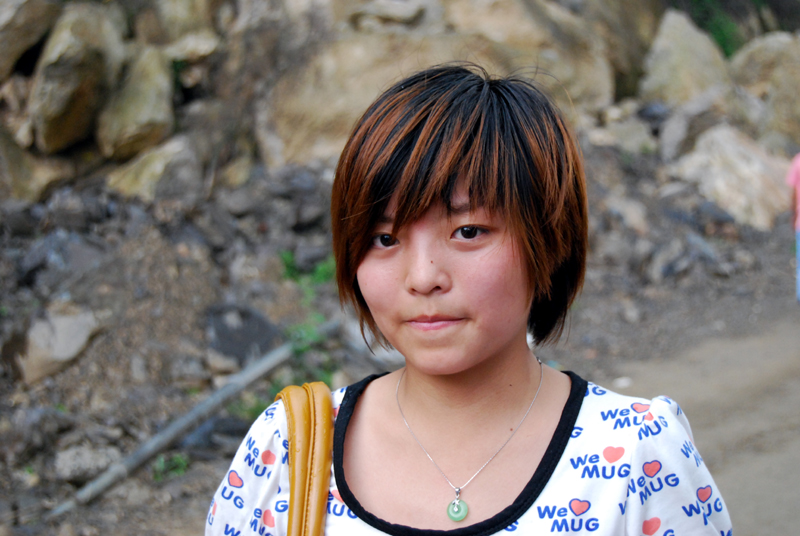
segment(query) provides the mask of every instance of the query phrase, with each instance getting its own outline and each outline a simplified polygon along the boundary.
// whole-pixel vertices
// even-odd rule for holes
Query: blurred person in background
[[[795,249],[796,259],[796,298],[800,304],[800,209],[800,152],[793,159],[786,178],[786,182],[792,189],[792,210],[796,239],[796,245]]]

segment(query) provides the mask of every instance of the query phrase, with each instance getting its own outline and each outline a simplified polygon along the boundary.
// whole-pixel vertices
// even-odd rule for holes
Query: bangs
[[[499,162],[496,156],[507,149],[497,150],[505,143],[497,137],[498,125],[496,98],[481,79],[459,81],[457,85],[446,84],[423,89],[410,97],[390,91],[385,106],[374,110],[374,137],[381,138],[374,163],[364,177],[361,205],[373,214],[369,222],[373,227],[391,199],[395,197],[394,224],[396,230],[420,218],[433,205],[442,203],[450,213],[453,194],[459,185],[467,190],[471,210],[479,206],[494,212],[503,207],[509,190],[498,172]],[[400,128],[381,129],[382,122],[396,125]]]

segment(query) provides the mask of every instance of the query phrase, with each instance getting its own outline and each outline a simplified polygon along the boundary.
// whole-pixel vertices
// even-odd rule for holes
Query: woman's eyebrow
[[[470,202],[467,200],[450,206],[450,210],[448,211],[450,216],[458,216],[471,213]],[[379,216],[376,223],[380,225],[386,224],[393,225],[395,220],[394,214],[385,213]]]
[[[451,205],[450,210],[450,215],[461,215],[470,213],[471,209],[469,201],[467,201],[460,203]]]

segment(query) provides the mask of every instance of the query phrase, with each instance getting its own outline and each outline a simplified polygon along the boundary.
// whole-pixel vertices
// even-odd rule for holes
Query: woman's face
[[[390,203],[383,219],[373,231],[373,244],[356,272],[359,287],[378,327],[389,342],[405,356],[407,365],[427,374],[445,375],[462,372],[493,358],[511,356],[510,352],[528,352],[526,336],[527,319],[532,300],[523,263],[503,218],[481,209],[470,211],[467,195],[457,193],[453,200],[453,211],[449,218],[444,206],[433,206],[421,219],[402,228],[397,236],[391,236],[394,203]]]

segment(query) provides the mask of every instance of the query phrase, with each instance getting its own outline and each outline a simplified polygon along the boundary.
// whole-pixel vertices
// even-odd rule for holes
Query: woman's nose
[[[452,282],[447,266],[446,255],[433,243],[418,243],[408,250],[408,256],[406,274],[406,286],[409,292],[425,295],[436,292],[444,292],[450,289]]]

